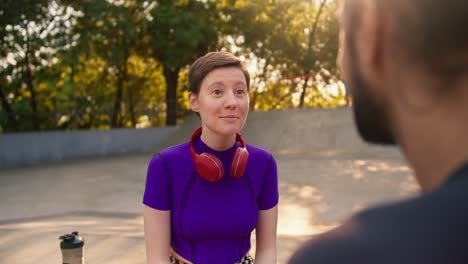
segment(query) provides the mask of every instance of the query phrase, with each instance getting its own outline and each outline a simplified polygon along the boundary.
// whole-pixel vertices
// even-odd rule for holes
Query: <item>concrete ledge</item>
[[[117,129],[97,131],[62,131],[4,134],[0,135],[0,168],[11,167],[54,161],[58,161],[88,157],[103,156],[134,152],[145,152],[164,142],[171,135],[179,129],[178,125],[171,127],[163,127],[143,129]]]

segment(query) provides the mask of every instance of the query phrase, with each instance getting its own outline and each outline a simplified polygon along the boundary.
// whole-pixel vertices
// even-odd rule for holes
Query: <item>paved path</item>
[[[0,263],[61,263],[58,235],[77,230],[85,237],[85,263],[144,263],[145,257],[143,235],[141,198],[144,190],[146,167],[152,154],[134,154],[123,156],[65,162],[20,168],[0,170]],[[278,162],[280,196],[278,234],[278,263],[285,263],[292,252],[305,240],[336,225],[354,211],[384,201],[400,199],[417,193],[418,188],[411,176],[411,172],[401,155],[396,149],[370,147],[361,143],[355,133],[349,112],[342,110],[330,111],[287,111],[268,113],[256,113],[249,118],[249,123],[244,134],[248,142],[260,145],[274,152]],[[182,127],[181,132],[167,143],[171,144],[186,137],[197,124],[192,120]],[[304,122],[308,117],[315,122]]]

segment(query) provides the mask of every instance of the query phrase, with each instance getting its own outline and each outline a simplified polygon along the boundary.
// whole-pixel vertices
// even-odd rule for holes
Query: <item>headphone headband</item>
[[[200,137],[202,133],[202,127],[200,127],[195,130],[191,137],[189,144],[190,150],[190,155],[194,163],[196,171],[201,177],[210,182],[215,182],[221,179],[224,174],[224,170],[222,162],[214,155],[204,152],[200,154],[196,154],[193,144],[197,137]],[[235,178],[239,178],[243,176],[246,166],[248,158],[248,153],[245,142],[240,133],[236,133],[236,142],[241,142],[241,147],[237,147],[231,164],[230,171],[230,176]]]
[[[191,155],[192,157],[196,156],[196,153],[193,146],[193,143],[197,137],[200,137],[202,133],[202,127],[198,127],[193,133],[190,140],[190,149]],[[236,142],[240,142],[242,148],[246,148],[246,144],[240,133],[237,132],[236,135]]]

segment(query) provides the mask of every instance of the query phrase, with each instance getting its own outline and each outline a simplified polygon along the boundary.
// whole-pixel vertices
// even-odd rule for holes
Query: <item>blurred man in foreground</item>
[[[354,115],[359,134],[368,142],[380,144],[398,144],[405,155],[423,192],[420,196],[412,199],[365,210],[346,221],[339,227],[315,238],[307,243],[291,258],[290,263],[399,263],[442,263],[468,263],[468,33],[468,4],[461,0],[345,0],[341,16],[344,39],[343,43],[342,68],[346,84],[353,94]]]

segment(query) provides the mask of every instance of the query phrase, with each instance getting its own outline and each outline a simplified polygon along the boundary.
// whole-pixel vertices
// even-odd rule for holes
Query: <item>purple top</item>
[[[220,152],[211,149],[198,138],[193,143],[194,148],[197,153],[208,152],[218,157],[224,165],[225,176],[217,183],[211,183],[203,179],[196,174],[193,161],[190,157],[189,142],[169,148],[154,156],[150,162],[148,169],[143,204],[158,210],[171,210],[171,246],[173,250],[186,259],[198,264],[223,263],[234,263],[240,260],[250,249],[250,236],[258,221],[258,210],[265,210],[273,208],[279,201],[278,182],[276,161],[271,154],[260,148],[248,144],[249,157],[244,176],[238,179],[229,176],[229,170],[236,148],[241,145],[237,143],[227,150]]]

